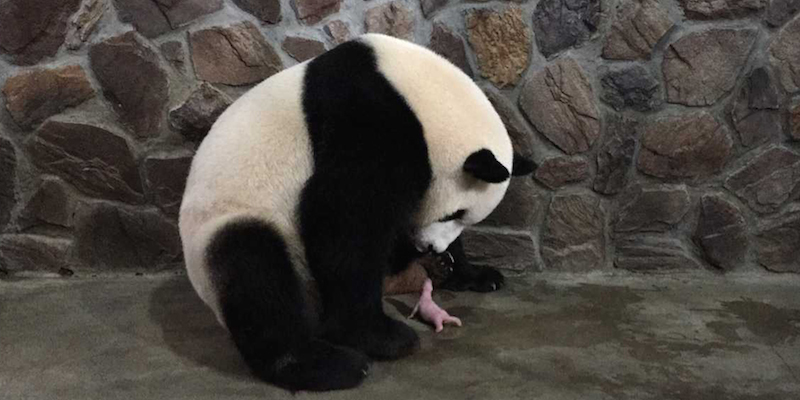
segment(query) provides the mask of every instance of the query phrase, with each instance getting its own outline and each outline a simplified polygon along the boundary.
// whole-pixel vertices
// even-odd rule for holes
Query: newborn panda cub
[[[327,390],[354,387],[364,379],[370,359],[395,359],[409,355],[420,345],[418,335],[409,326],[384,314],[382,306],[383,278],[406,269],[414,258],[426,252],[442,253],[452,246],[463,229],[484,219],[504,197],[511,175],[530,173],[531,162],[514,156],[511,141],[499,117],[479,88],[464,73],[441,57],[420,46],[383,35],[370,34],[345,43],[316,58],[273,75],[243,95],[221,115],[199,147],[191,167],[181,207],[179,225],[188,274],[194,289],[225,327],[247,365],[257,377],[289,390]],[[455,273],[454,287],[468,288],[473,277],[490,281],[496,270]]]

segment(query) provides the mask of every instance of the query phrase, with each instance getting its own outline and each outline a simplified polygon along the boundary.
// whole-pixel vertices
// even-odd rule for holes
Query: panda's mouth
[[[430,254],[435,254],[434,247],[432,244],[429,244],[426,249],[423,244],[416,243],[418,244],[415,244],[415,248],[419,255],[422,256]]]

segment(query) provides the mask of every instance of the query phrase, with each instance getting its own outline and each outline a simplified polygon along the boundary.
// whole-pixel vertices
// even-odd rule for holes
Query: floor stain
[[[736,300],[738,301],[722,302],[723,310],[732,314],[745,323],[745,327],[754,334],[765,340],[767,344],[772,345],[783,343],[797,339],[800,334],[800,309],[785,309],[766,303],[749,299]],[[716,325],[712,328],[722,335],[729,335],[731,327]]]

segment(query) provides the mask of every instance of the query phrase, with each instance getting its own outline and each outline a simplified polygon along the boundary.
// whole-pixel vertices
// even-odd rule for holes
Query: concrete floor
[[[538,275],[512,279],[507,289],[491,294],[437,292],[436,298],[466,324],[461,328],[449,327],[438,335],[417,321],[411,323],[422,335],[422,351],[399,362],[374,364],[364,384],[356,390],[318,395],[302,393],[295,396],[252,379],[211,315],[198,300],[183,276],[131,277],[0,282],[0,399],[270,399],[309,398],[354,399],[697,399],[720,400],[759,399],[800,400],[800,276],[699,276],[659,277]],[[414,296],[397,296],[386,300],[387,310],[397,315],[408,312]]]

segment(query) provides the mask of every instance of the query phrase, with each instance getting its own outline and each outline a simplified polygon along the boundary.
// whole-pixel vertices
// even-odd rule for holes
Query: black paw
[[[469,265],[463,265],[456,269],[453,275],[446,281],[440,285],[441,289],[456,291],[462,291],[489,292],[498,290],[505,286],[504,276],[498,271],[492,268]]]
[[[498,271],[491,268],[483,267],[473,281],[470,290],[478,292],[486,292],[495,291],[505,286],[504,276]]]
[[[369,321],[365,321],[350,330],[328,335],[325,336],[333,342],[356,349],[375,359],[382,360],[389,360],[398,359],[410,355],[419,348],[419,337],[415,331],[404,323],[393,319],[384,314]]]
[[[325,391],[352,388],[358,386],[367,376],[369,367],[368,358],[364,355],[352,349],[338,347],[324,341],[314,339],[276,359],[266,380],[286,389],[294,391]]]

